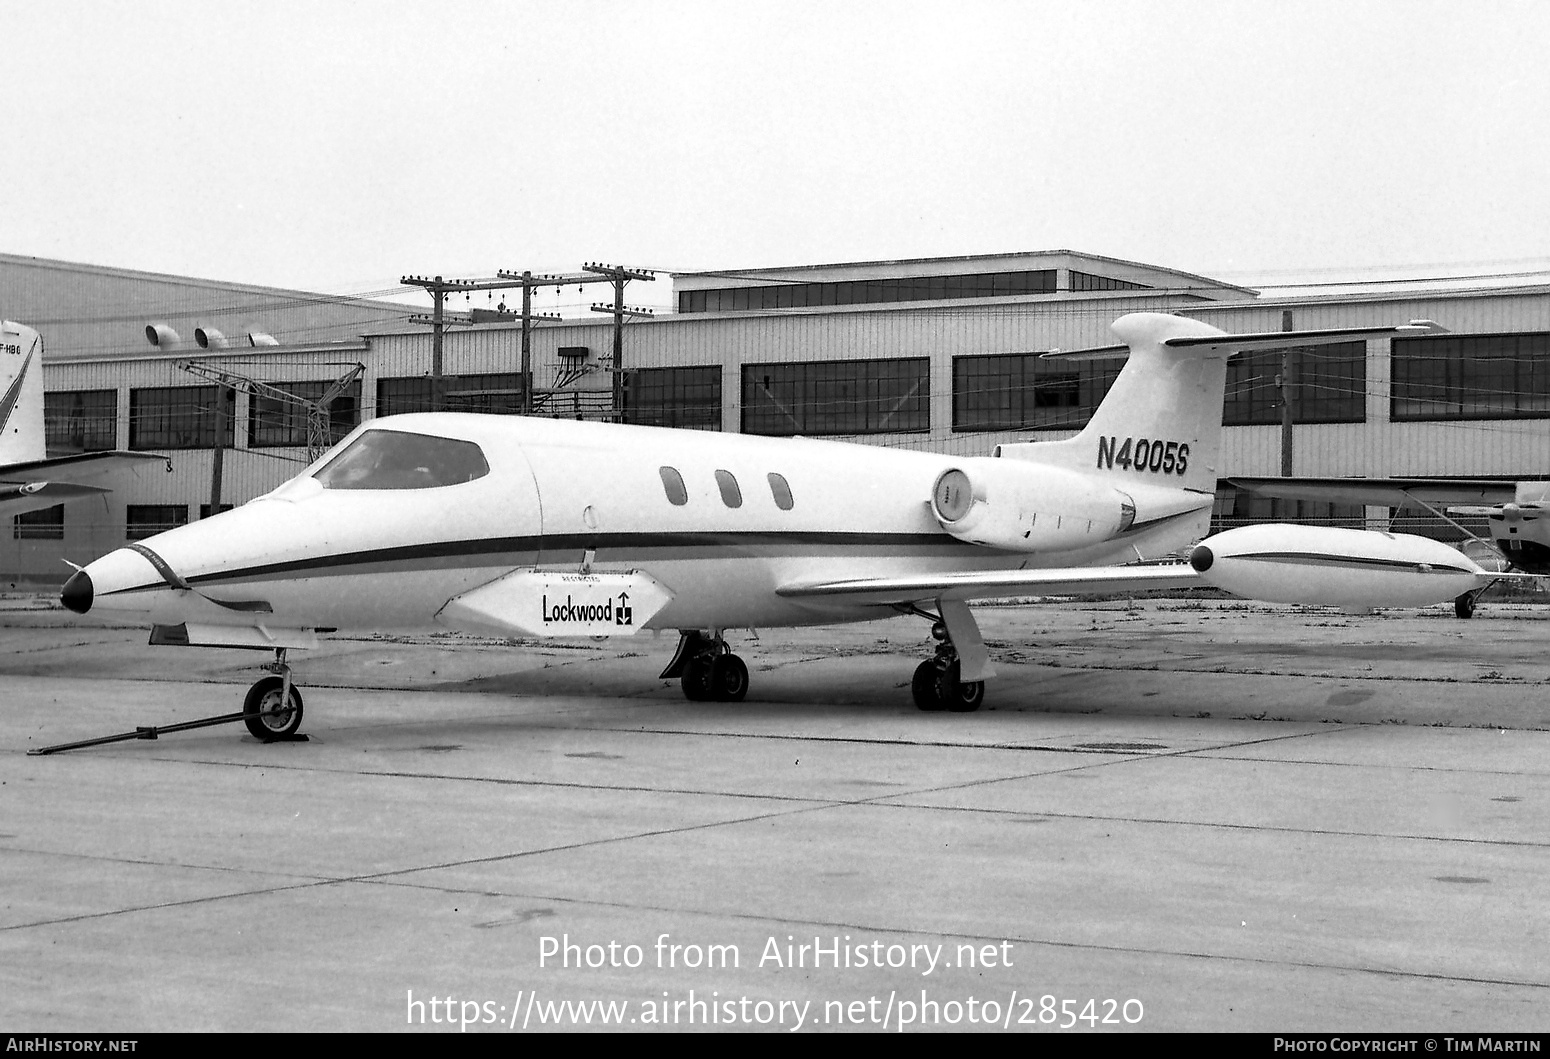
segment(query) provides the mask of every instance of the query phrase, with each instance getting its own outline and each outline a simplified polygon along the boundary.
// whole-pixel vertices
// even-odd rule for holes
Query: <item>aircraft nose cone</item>
[[[1195,571],[1203,573],[1210,569],[1214,562],[1214,555],[1210,548],[1204,545],[1197,545],[1190,554],[1190,564]]]
[[[91,579],[85,570],[78,570],[64,585],[61,594],[61,601],[64,606],[75,613],[84,614],[91,608],[94,597],[94,587]]]

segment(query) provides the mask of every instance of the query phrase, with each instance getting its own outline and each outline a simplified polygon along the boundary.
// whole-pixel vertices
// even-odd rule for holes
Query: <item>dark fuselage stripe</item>
[[[800,556],[821,548],[826,556],[842,548],[849,555],[894,554],[906,550],[915,555],[974,556],[1011,556],[1016,554],[961,542],[947,534],[851,533],[819,532],[803,533],[721,533],[667,533],[538,535],[426,543],[315,557],[191,576],[186,583],[208,586],[225,583],[275,579],[290,576],[323,576],[362,572],[361,567],[390,566],[395,572],[476,566],[523,565],[541,554],[546,562],[565,562],[593,549],[601,563],[752,557]],[[119,591],[125,593],[163,588],[160,582]]]
[[[1354,556],[1339,556],[1322,553],[1278,552],[1244,553],[1221,557],[1233,560],[1247,560],[1303,566],[1347,567],[1355,569],[1391,569],[1417,573],[1435,572],[1440,573],[1474,573],[1470,569],[1445,564]]]
[[[320,556],[188,576],[186,583],[205,586],[276,579],[292,576],[328,576],[363,572],[362,567],[390,565],[395,572],[472,566],[524,565],[534,561],[563,562],[579,559],[588,549],[597,552],[596,561],[613,563],[750,557],[773,558],[817,554],[831,558],[908,553],[917,556],[1006,559],[1029,555],[961,541],[945,532],[712,531],[708,532],[658,532],[531,535],[432,542]],[[1188,512],[1133,525],[1128,532],[1095,544],[1117,545],[1144,532],[1195,514]],[[106,594],[153,590],[163,586],[153,583]]]

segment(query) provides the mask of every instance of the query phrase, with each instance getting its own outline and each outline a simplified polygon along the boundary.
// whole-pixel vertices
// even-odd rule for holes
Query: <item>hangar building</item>
[[[1111,345],[1110,322],[1131,311],[1181,312],[1233,333],[1357,326],[1435,319],[1449,334],[1311,348],[1296,354],[1292,459],[1294,474],[1530,478],[1550,476],[1550,286],[1477,287],[1461,281],[1427,290],[1370,288],[1318,295],[1270,295],[1176,270],[1066,250],[673,275],[674,311],[624,324],[621,363],[612,364],[614,321],[603,317],[542,322],[531,331],[531,377],[521,374],[521,325],[508,319],[450,327],[444,337],[444,384],[449,409],[516,414],[529,399],[535,414],[776,435],[807,435],[964,454],[989,454],[1000,441],[1067,437],[1084,423],[1119,370],[1121,361],[1041,361],[1039,352]],[[56,583],[66,558],[83,563],[125,542],[209,514],[216,440],[221,447],[221,505],[241,503],[273,488],[306,465],[307,417],[294,403],[212,384],[211,372],[257,379],[309,400],[354,373],[329,409],[328,432],[335,439],[371,417],[429,408],[433,338],[412,306],[0,255],[0,315],[35,327],[44,338],[47,430],[51,454],[118,448],[166,453],[171,469],[127,475],[107,498],[18,517],[0,537],[0,582]],[[1222,475],[1274,475],[1281,469],[1280,353],[1236,357],[1229,368]],[[1222,491],[1218,511],[1227,520],[1270,517],[1269,505]],[[1305,505],[1291,517],[1355,521],[1375,513]],[[1422,528],[1445,538],[1459,532],[1439,522]]]

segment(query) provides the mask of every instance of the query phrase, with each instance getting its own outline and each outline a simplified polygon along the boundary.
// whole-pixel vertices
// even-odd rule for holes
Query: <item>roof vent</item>
[[[202,348],[225,348],[229,342],[221,331],[214,329],[196,328],[194,334],[198,346]]]
[[[146,324],[145,333],[148,342],[153,346],[165,349],[177,348],[181,343],[180,335],[167,324]]]
[[[278,346],[279,342],[271,334],[260,332],[250,332],[247,336],[251,346],[257,347],[262,346]]]

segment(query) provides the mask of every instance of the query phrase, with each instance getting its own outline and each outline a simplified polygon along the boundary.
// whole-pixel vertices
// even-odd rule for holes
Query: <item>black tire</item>
[[[749,676],[745,663],[735,655],[727,654],[716,657],[710,668],[710,684],[713,698],[717,701],[739,702],[744,699],[749,688]]]
[[[1465,592],[1454,599],[1454,606],[1456,617],[1460,619],[1467,619],[1471,618],[1475,610],[1476,601],[1473,593]]]
[[[974,712],[980,708],[984,697],[984,681],[963,682],[959,680],[960,667],[958,662],[954,661],[938,674],[936,682],[936,693],[946,709],[952,712]]]
[[[714,698],[713,671],[713,659],[701,655],[692,658],[686,667],[681,678],[681,687],[686,698],[692,701],[708,701]]]
[[[269,714],[262,713],[279,707],[283,681],[280,676],[270,676],[257,681],[247,693],[243,708],[245,725],[251,734],[262,741],[288,738],[296,733],[301,724],[303,716],[303,702],[301,694],[294,684],[290,688],[289,711]]]
[[[931,660],[921,662],[913,674],[911,687],[913,700],[919,710],[931,712],[936,712],[947,708],[938,693],[938,680],[940,672],[935,662]]]

